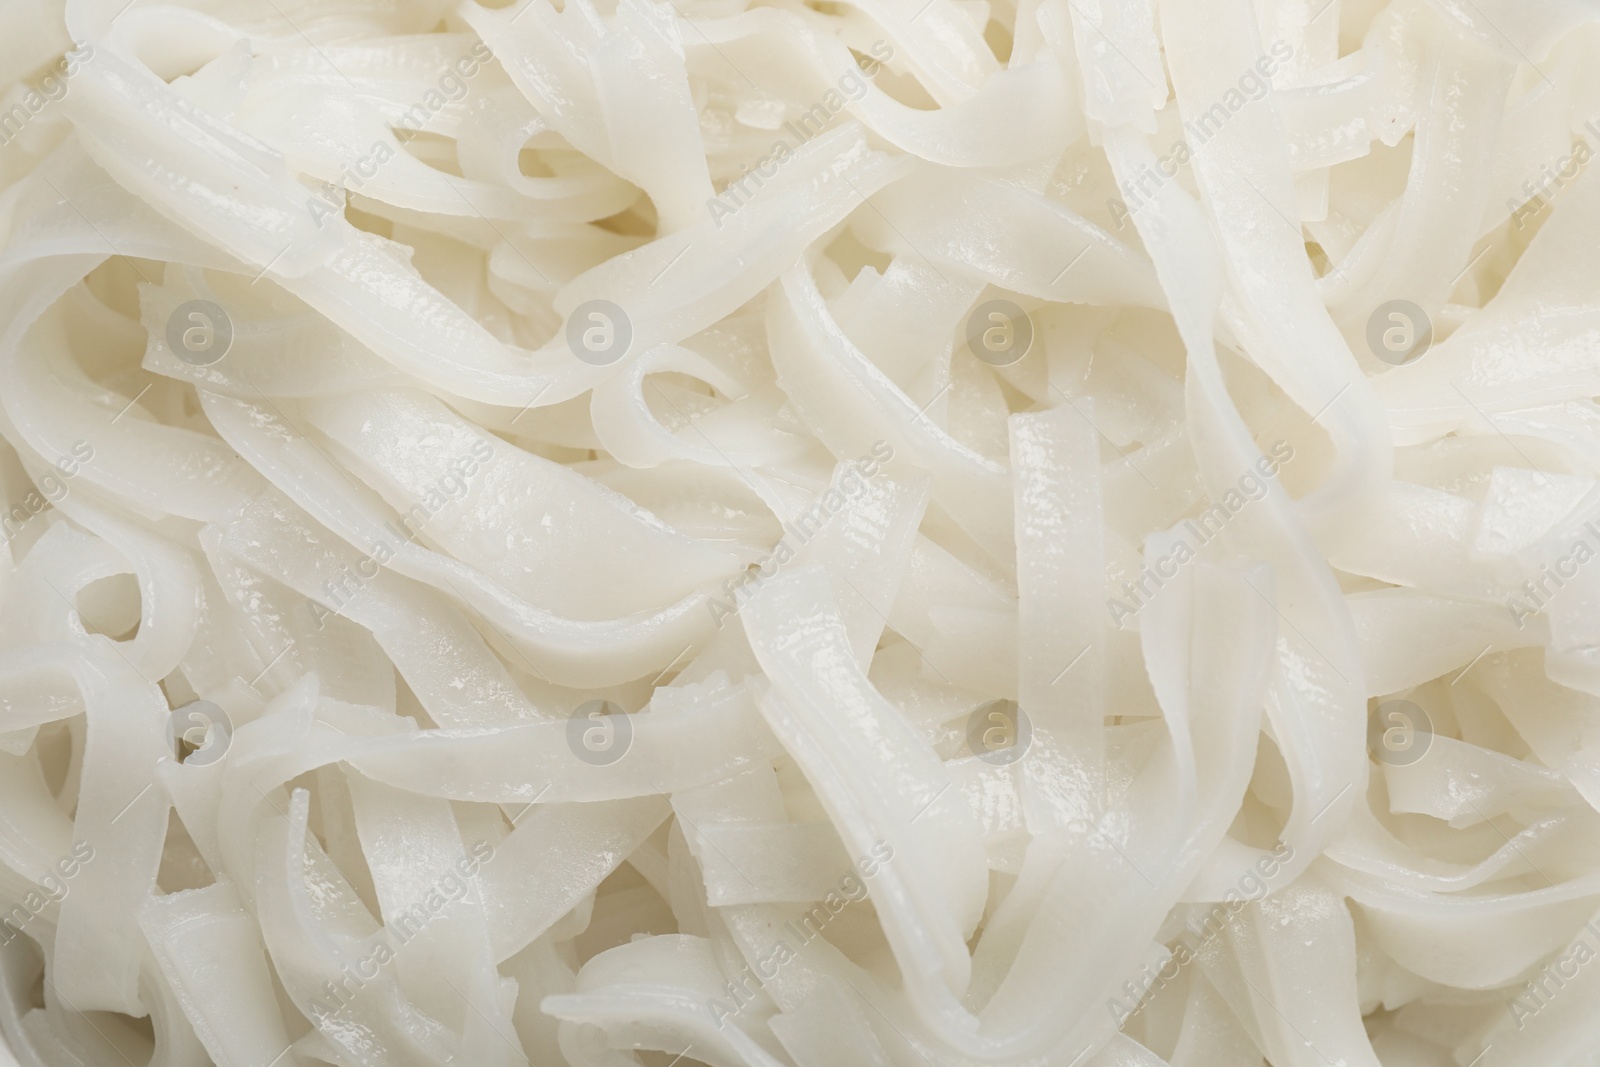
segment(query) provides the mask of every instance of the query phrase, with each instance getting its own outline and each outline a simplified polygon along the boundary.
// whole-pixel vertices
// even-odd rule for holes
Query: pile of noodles
[[[0,1035],[26,1067],[557,1067],[1581,1067],[1600,1044],[1600,388],[1600,9],[1586,0],[573,0],[11,0],[0,29]]]

